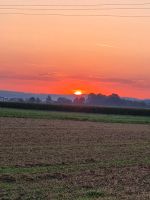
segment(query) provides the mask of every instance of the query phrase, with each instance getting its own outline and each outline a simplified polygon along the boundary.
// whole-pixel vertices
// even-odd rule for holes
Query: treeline
[[[9,102],[24,103],[30,103],[35,104],[33,103],[42,104],[40,103],[45,104],[71,104],[73,103],[72,100],[69,99],[64,97],[59,97],[56,101],[52,99],[52,98],[49,94],[44,100],[39,98],[40,97],[32,97],[24,99],[25,98],[6,98],[0,97],[0,101],[3,102]]]
[[[121,98],[118,94],[112,94],[107,96],[102,94],[96,94],[92,93],[86,96],[82,95],[81,96],[77,96],[72,100],[68,98],[64,97],[60,97],[56,100],[53,100],[51,96],[49,95],[45,98],[47,99],[42,100],[38,97],[31,97],[27,99],[18,98],[14,98],[8,99],[5,101],[10,102],[22,103],[41,104],[49,104],[56,105],[54,104],[71,105],[88,105],[93,106],[118,107],[128,107],[150,108],[150,104],[143,101],[138,101],[125,99]]]
[[[81,105],[77,105],[69,104],[71,105],[47,104],[27,103],[9,102],[0,102],[0,107],[22,109],[40,110],[47,111],[55,111],[74,112],[81,112],[86,113],[105,114],[110,114],[125,115],[144,116],[150,116],[150,109],[133,108],[109,107],[95,106]]]
[[[112,94],[108,96],[101,94],[96,94],[92,93],[90,94],[89,94],[86,100],[86,104],[91,105],[96,105],[107,106],[111,106],[128,107],[148,107],[148,103],[147,105],[146,102],[142,101],[129,100],[121,98],[118,94]]]

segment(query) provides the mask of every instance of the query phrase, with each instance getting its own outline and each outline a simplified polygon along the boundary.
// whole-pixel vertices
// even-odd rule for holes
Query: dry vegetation
[[[10,199],[15,200],[34,200],[61,199],[59,200],[68,199],[87,200],[91,199],[118,200],[126,199],[130,200],[146,200],[150,199],[150,192],[149,188],[150,180],[150,125],[143,125],[100,123],[92,122],[66,121],[39,119],[0,118],[0,199],[6,200]]]

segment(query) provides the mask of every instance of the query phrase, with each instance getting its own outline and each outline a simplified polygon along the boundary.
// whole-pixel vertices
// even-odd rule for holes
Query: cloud
[[[122,85],[126,85],[131,87],[131,86],[135,87],[144,88],[149,88],[150,86],[150,81],[145,79],[132,79],[113,77],[106,77],[94,75],[74,75],[69,77],[72,79],[75,79],[79,80],[95,82],[104,83]]]
[[[103,43],[98,43],[95,45],[99,47],[112,48],[119,48],[115,46],[110,44],[105,43],[107,44]]]
[[[58,78],[56,71],[55,73],[41,74],[34,75],[32,74],[25,74],[10,72],[1,72],[0,75],[0,81],[1,79],[6,80],[17,80],[32,81],[57,81],[59,80],[59,76]]]
[[[134,80],[121,78],[101,78],[100,81],[103,82],[117,83],[122,84],[133,84],[137,81]]]
[[[28,81],[36,81],[49,82],[53,82],[65,80],[68,80],[68,84],[70,80],[76,80],[94,82],[110,84],[119,85],[124,85],[132,87],[142,88],[145,89],[150,88],[150,80],[142,79],[135,79],[112,77],[106,77],[98,75],[85,75],[79,74],[81,75],[75,74],[75,75],[64,73],[57,72],[53,72],[43,73],[35,75],[31,74],[21,74],[12,72],[4,71],[6,72],[2,71],[4,72],[0,72],[0,80],[4,80],[8,81],[9,80]]]
[[[131,84],[135,82],[134,80],[120,78],[112,77],[114,78],[109,78],[105,77],[107,78],[101,76],[97,76],[87,75],[88,76],[82,75],[72,75],[74,76],[70,76],[70,78],[75,79],[86,80],[90,81],[103,82],[119,83],[126,84]]]
[[[61,79],[66,77],[66,74],[65,74],[58,72],[53,72],[49,73],[45,73],[39,74],[39,76],[45,78],[50,79],[48,78],[54,77],[58,79]]]

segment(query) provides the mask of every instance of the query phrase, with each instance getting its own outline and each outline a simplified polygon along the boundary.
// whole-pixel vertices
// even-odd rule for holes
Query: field
[[[85,121],[100,122],[119,123],[123,123],[142,124],[150,124],[150,116],[140,116],[122,115],[103,114],[97,114],[73,112],[68,112],[42,111],[36,110],[20,109],[2,108],[0,108],[0,117],[26,118],[43,119],[48,119],[67,120]]]
[[[148,117],[109,116],[105,115],[94,115],[65,113],[27,111],[23,110],[17,110],[1,109],[0,126],[0,199],[5,200],[66,200],[93,200],[97,199],[102,200],[150,200],[150,191],[149,187],[150,181],[150,126]],[[104,123],[101,121],[110,122],[119,122],[120,119],[125,124],[117,123]],[[131,124],[131,122],[135,123],[141,122],[141,124]]]
[[[78,105],[70,104],[49,104],[27,103],[9,102],[1,102],[0,100],[0,108],[6,108],[21,109],[39,111],[56,111],[77,113],[84,113],[103,114],[124,115],[141,116],[146,116],[150,117],[150,108],[130,107],[117,107],[111,106],[113,107],[107,106],[108,107],[104,106],[88,105]]]

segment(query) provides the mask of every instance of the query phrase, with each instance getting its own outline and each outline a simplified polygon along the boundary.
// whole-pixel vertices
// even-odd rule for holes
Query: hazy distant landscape
[[[98,93],[100,94],[89,93],[91,94],[84,94],[80,96],[77,97],[76,95],[66,95],[60,94],[62,95],[56,94],[42,94],[26,93],[22,92],[6,91],[0,91],[0,101],[20,102],[37,103],[41,103],[56,104],[54,103],[63,104],[78,104],[93,105],[108,106],[112,106],[131,107],[150,107],[150,100],[148,99],[140,99],[125,97],[121,97],[117,94],[105,95]]]
[[[62,95],[56,94],[40,94],[30,93],[20,92],[10,91],[0,90],[0,97],[11,98],[19,98],[26,99],[32,97],[38,98],[37,97],[41,99],[42,100],[46,100],[46,97],[49,95],[55,100],[58,98],[63,96],[67,98],[72,99],[74,98],[74,95],[64,95],[60,94]]]
[[[75,95],[71,95],[59,94],[38,94],[32,93],[20,92],[10,91],[0,90],[0,97],[13,98],[22,98],[24,99],[32,97],[38,97],[42,99],[47,99],[45,98],[49,95],[55,100],[59,97],[63,97],[61,96],[71,99],[73,99]],[[131,100],[140,101],[144,101],[148,103],[150,103],[150,99],[141,99],[129,97],[122,97],[122,98]],[[86,94],[85,96],[87,96]]]

